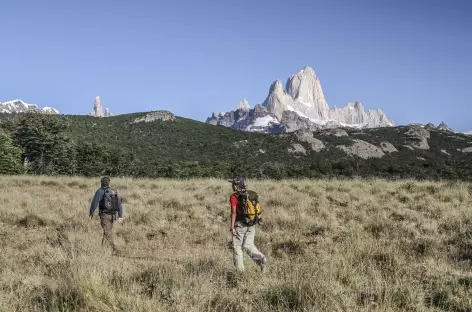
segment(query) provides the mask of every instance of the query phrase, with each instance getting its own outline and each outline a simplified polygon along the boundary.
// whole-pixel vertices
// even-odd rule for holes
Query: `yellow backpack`
[[[262,220],[262,215],[261,206],[258,200],[258,194],[254,191],[250,190],[246,191],[245,190],[238,193],[238,202],[240,209],[242,213],[242,219],[241,221],[247,225],[251,226],[257,224],[259,224]]]

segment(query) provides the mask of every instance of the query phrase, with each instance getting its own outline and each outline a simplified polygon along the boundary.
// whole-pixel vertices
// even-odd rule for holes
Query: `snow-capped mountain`
[[[464,134],[468,135],[472,135],[472,130],[471,130],[464,132]]]
[[[395,126],[395,123],[380,110],[365,111],[363,105],[359,102],[348,103],[344,108],[330,108],[324,96],[320,81],[312,68],[306,67],[289,78],[284,88],[280,80],[274,81],[264,102],[251,109],[246,99],[237,105],[237,110],[225,113],[214,114],[207,119],[207,123],[250,131],[279,132],[288,132],[307,128],[321,128],[344,127],[367,128]]]
[[[16,99],[18,100],[14,100],[5,102],[0,102],[0,113],[21,113],[28,112],[32,111],[45,113],[50,114],[59,114],[59,111],[57,109],[50,107],[45,107],[40,109],[36,104],[29,104],[19,99]]]

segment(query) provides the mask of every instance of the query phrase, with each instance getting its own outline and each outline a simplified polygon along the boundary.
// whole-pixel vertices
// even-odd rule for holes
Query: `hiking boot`
[[[261,273],[264,274],[266,273],[267,260],[265,257],[261,260],[260,265]]]

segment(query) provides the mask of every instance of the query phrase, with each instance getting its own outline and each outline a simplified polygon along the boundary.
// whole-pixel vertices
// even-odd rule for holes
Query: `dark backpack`
[[[118,194],[116,190],[110,188],[106,188],[102,197],[99,203],[99,207],[100,213],[104,213],[114,215],[119,212],[119,199]]]
[[[242,214],[241,221],[245,224],[250,226],[258,224],[262,221],[261,208],[258,198],[258,194],[254,191],[248,190],[248,191],[244,190],[238,193],[238,202],[239,208]]]

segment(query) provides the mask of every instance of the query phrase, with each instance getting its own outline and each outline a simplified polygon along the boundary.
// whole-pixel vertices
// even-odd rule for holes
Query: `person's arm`
[[[92,200],[89,212],[89,216],[92,217],[97,206],[101,195],[100,194],[101,189],[100,189],[95,192],[95,194],[93,200]]]
[[[119,218],[123,218],[123,214],[122,201],[120,196],[118,194],[118,201],[119,209],[119,213],[118,211]]]
[[[234,229],[235,228],[236,218],[236,206],[231,206],[231,229]]]
[[[231,225],[230,230],[233,236],[237,235],[237,231],[235,229],[236,220],[237,212],[237,199],[235,196],[231,196],[230,198],[231,216]]]

